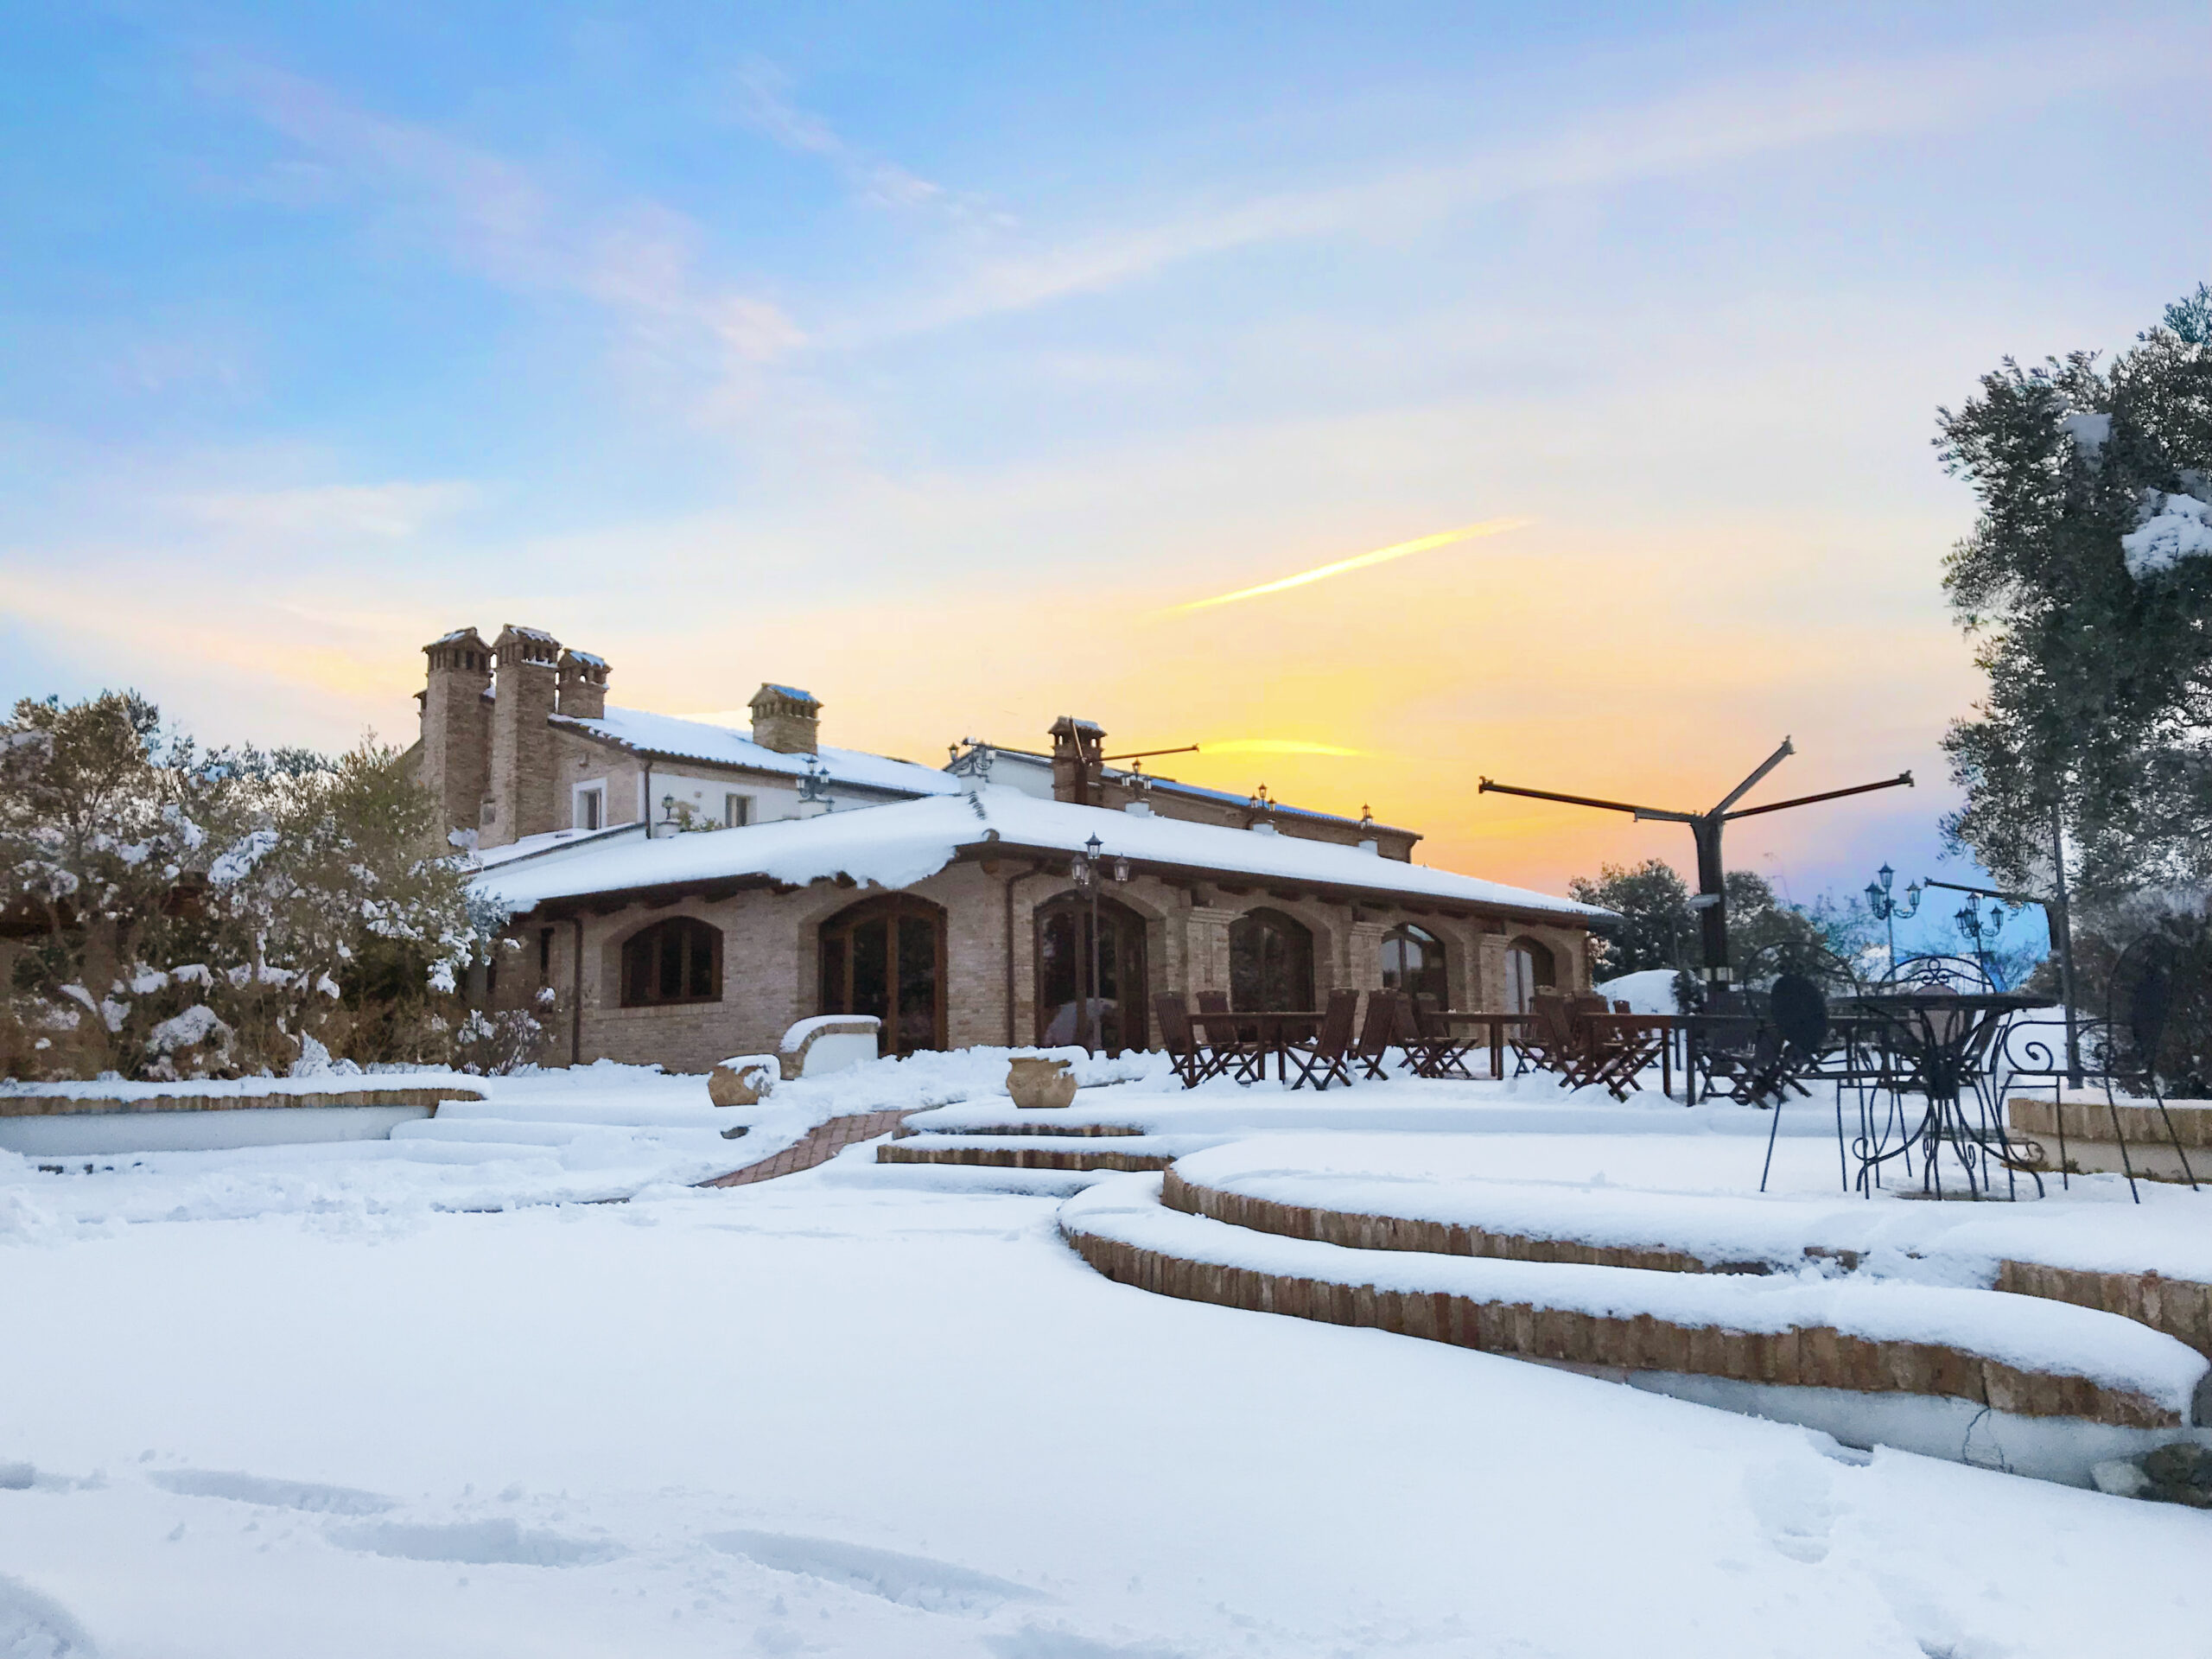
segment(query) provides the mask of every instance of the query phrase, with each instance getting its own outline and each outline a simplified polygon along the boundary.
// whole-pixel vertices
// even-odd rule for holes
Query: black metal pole
[[[2075,978],[2070,924],[2070,907],[2065,868],[2062,810],[2055,800],[2050,807],[2056,904],[2050,909],[2056,925],[2067,1053],[2069,1086],[2079,1089],[2083,1085],[2075,1004]]]
[[[1700,896],[1716,900],[1702,908],[1700,917],[1701,941],[1704,960],[1704,977],[1708,984],[1726,983],[1731,978],[1724,868],[1721,843],[1723,820],[1718,814],[1692,818]]]
[[[1097,897],[1099,880],[1095,860],[1092,865],[1090,886],[1090,999],[1086,1001],[1086,1028],[1090,1030],[1092,1011],[1100,995],[1100,946],[1098,927]],[[1103,1050],[1103,1019],[1096,1024],[1096,1049]]]

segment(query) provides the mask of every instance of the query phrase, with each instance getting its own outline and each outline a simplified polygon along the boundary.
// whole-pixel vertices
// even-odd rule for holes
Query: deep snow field
[[[395,1143],[162,1156],[57,1175],[0,1158],[0,1656],[301,1659],[302,1656],[848,1655],[1065,1659],[1180,1656],[2056,1656],[2212,1654],[2212,1514],[2128,1501],[1892,1452],[1848,1452],[1821,1437],[1516,1361],[1395,1337],[1169,1300],[1103,1281],[1058,1239],[1054,1198],[931,1188],[931,1170],[875,1170],[864,1147],[817,1171],[731,1190],[682,1184],[765,1154],[828,1115],[969,1097],[938,1116],[1003,1117],[983,1056],[876,1066],[785,1091],[723,1154],[702,1082],[604,1068],[496,1082],[483,1122],[584,1123],[567,1140]],[[1303,1132],[1321,1104],[1394,1128],[1450,1128],[1457,1164],[1488,1179],[1738,1194],[1756,1189],[1767,1120],[1640,1102],[1582,1105],[1548,1087],[1402,1083],[1299,1096],[1211,1088],[1187,1096],[1153,1076],[1082,1093],[1074,1111],[1171,1132],[1273,1111]],[[1801,1198],[1836,1193],[1835,1144],[1811,1109],[1784,1123],[1774,1188]],[[2080,1180],[2050,1212],[2126,1205],[2125,1187]]]

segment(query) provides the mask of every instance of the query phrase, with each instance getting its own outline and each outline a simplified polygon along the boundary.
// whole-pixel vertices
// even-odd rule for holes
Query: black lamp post
[[[1885,925],[1890,975],[1893,979],[1897,964],[1894,938],[1894,919],[1901,917],[1908,920],[1916,914],[1923,894],[1923,886],[1916,881],[1909,885],[1904,901],[1891,896],[1894,871],[1885,863],[1878,869],[1877,880],[1869,883],[1865,890],[1871,912]]]
[[[1084,851],[1072,858],[1071,873],[1078,893],[1088,899],[1087,915],[1089,935],[1087,958],[1078,957],[1088,969],[1088,984],[1083,982],[1083,968],[1078,967],[1079,1039],[1087,1052],[1093,1051],[1094,1000],[1097,995],[1100,974],[1097,923],[1097,904],[1103,843],[1095,834],[1086,842]]]

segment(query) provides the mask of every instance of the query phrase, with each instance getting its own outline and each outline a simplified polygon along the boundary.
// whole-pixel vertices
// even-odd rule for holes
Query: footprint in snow
[[[207,1471],[181,1470],[155,1472],[147,1477],[154,1484],[181,1496],[227,1499],[257,1505],[328,1515],[360,1516],[379,1514],[396,1507],[393,1499],[372,1492],[335,1485],[266,1478],[243,1473]]]
[[[1837,1511],[1830,1472],[1821,1462],[1808,1459],[1772,1464],[1751,1470],[1746,1476],[1746,1493],[1751,1509],[1773,1548],[1786,1557],[1811,1565],[1826,1560]]]
[[[0,1654],[10,1659],[95,1659],[96,1649],[79,1623],[58,1603],[16,1580],[0,1574]]]
[[[443,1524],[387,1522],[332,1528],[326,1535],[339,1546],[391,1558],[472,1566],[519,1565],[555,1567],[594,1565],[611,1560],[625,1553],[614,1544],[520,1528],[511,1519],[497,1518]]]
[[[714,1548],[776,1571],[799,1574],[925,1611],[983,1618],[1010,1602],[1043,1602],[1052,1599],[1028,1586],[930,1558],[823,1538],[765,1531],[734,1531],[709,1536],[706,1541]],[[1050,1659],[1041,1649],[1037,1659]]]

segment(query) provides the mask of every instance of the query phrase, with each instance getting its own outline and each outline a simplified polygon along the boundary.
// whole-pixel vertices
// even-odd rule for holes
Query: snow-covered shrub
[[[521,1008],[492,1012],[472,1008],[461,1020],[453,1044],[453,1063],[457,1069],[474,1075],[506,1075],[537,1063],[544,1037],[544,1028],[533,1013]]]
[[[162,727],[157,709],[133,693],[108,693],[79,704],[24,700],[0,729],[0,1059],[10,1076],[168,1077],[286,1071],[311,1039],[355,1061],[445,1061],[462,1010],[450,988],[486,946],[468,909],[461,864],[443,842],[438,804],[405,773],[397,752],[369,741],[334,760],[301,751],[206,750]]]

